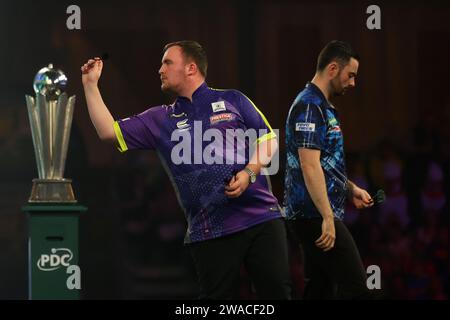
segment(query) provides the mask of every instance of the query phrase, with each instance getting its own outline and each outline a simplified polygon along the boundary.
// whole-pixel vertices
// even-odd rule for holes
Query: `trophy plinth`
[[[70,179],[33,179],[32,181],[33,183],[30,197],[28,201],[30,203],[77,203],[73,191],[71,183],[73,181]]]

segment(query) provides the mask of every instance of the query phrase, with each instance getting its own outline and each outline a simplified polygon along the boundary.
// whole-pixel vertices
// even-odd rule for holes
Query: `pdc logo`
[[[40,258],[37,262],[37,267],[42,271],[53,271],[58,269],[62,266],[67,268],[70,264],[70,262],[73,258],[73,254],[70,249],[66,248],[51,248],[51,254],[42,254]]]

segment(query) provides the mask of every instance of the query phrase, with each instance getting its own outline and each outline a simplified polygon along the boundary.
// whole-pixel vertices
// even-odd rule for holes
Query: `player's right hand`
[[[100,78],[103,66],[103,61],[99,58],[97,57],[93,59],[89,59],[83,66],[81,66],[82,77],[82,81],[83,85],[97,85],[99,78]]]
[[[316,246],[322,249],[326,252],[327,251],[331,250],[334,246],[336,237],[335,233],[335,229],[334,220],[331,216],[330,218],[327,218],[323,219],[322,226],[322,233],[320,237],[315,242]]]

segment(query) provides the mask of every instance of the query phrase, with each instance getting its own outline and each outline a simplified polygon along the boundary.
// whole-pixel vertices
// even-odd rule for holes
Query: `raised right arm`
[[[98,81],[101,75],[103,63],[100,59],[97,58],[91,59],[81,67],[82,75],[82,81],[83,85],[90,118],[95,128],[100,139],[112,143],[116,143],[117,139],[113,127],[114,119],[103,100],[98,85]]]

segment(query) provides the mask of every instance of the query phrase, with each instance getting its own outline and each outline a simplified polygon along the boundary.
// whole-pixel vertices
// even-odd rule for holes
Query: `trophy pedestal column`
[[[28,291],[29,299],[35,300],[52,299],[58,300],[65,299],[80,299],[81,287],[81,274],[82,270],[79,266],[79,214],[87,210],[85,206],[65,203],[30,203],[21,209],[26,213],[28,218],[28,268],[29,286]]]

